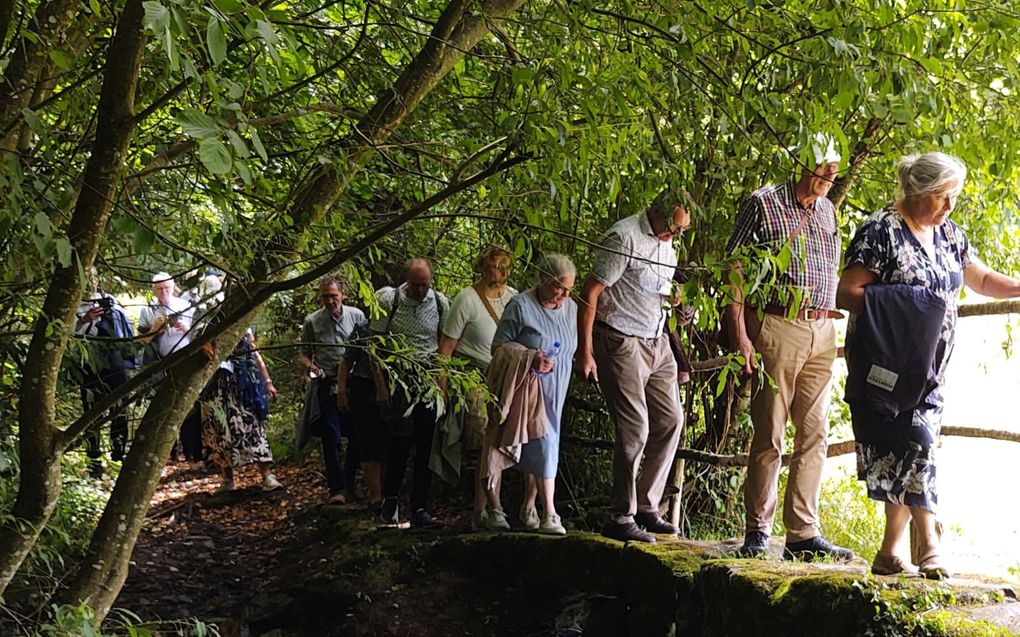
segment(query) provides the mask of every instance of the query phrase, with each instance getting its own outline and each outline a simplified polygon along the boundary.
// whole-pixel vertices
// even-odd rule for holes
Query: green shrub
[[[821,525],[827,537],[837,544],[850,548],[862,556],[870,557],[877,553],[883,534],[885,521],[883,509],[878,503],[867,496],[865,485],[851,471],[829,479],[822,485],[820,513]]]
[[[52,607],[49,620],[36,631],[25,633],[26,637],[97,637],[150,637],[174,635],[180,637],[219,637],[219,632],[216,626],[193,619],[185,621],[165,622],[143,622],[137,615],[122,609],[113,609],[101,626],[98,625],[92,608],[86,605],[62,605]]]
[[[884,513],[878,502],[868,498],[864,484],[852,470],[845,470],[823,482],[820,496],[819,517],[822,533],[835,544],[849,548],[868,559],[878,551],[884,530]],[[781,512],[788,471],[784,469],[780,477],[779,499]],[[774,535],[786,535],[781,520],[777,519],[774,526]]]
[[[56,508],[12,586],[13,591],[23,590],[34,593],[32,597],[49,598],[68,562],[72,562],[84,554],[100,516],[105,506],[116,475],[117,466],[111,467],[112,471],[103,482],[87,478],[88,460],[82,453],[72,451],[62,457],[61,466],[64,484]],[[0,479],[0,519],[9,519],[18,488],[17,459],[13,449],[7,448],[0,451],[8,460],[13,479]]]

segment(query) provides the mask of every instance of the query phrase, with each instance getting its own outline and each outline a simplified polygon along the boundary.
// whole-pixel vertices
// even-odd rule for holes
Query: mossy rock
[[[1001,591],[985,583],[961,582],[956,584],[934,583],[918,578],[875,578],[863,569],[831,564],[805,564],[753,560],[721,560],[704,563],[697,576],[703,611],[702,634],[735,637],[746,635],[777,634],[806,637],[818,635],[822,626],[827,637],[864,635],[973,636],[1009,634],[989,623],[971,620],[959,611],[962,606],[991,603],[1001,598]]]
[[[449,567],[471,570],[485,564],[485,570],[515,573],[538,592],[580,591],[618,596],[626,605],[628,635],[688,634],[730,636],[773,634],[815,636],[822,629],[827,636],[886,635],[977,636],[1010,634],[987,622],[970,620],[958,610],[964,606],[995,603],[1013,592],[1001,582],[957,580],[953,585],[917,579],[874,578],[865,565],[807,564],[768,560],[711,559],[719,550],[701,543],[665,542],[654,545],[636,544],[626,545],[591,534],[577,533],[555,540],[526,534],[473,535],[442,542],[431,553]]]
[[[548,625],[571,599],[590,600],[585,634],[652,637],[670,635],[735,637],[764,635],[848,637],[852,636],[987,637],[1011,634],[1008,630],[966,615],[965,609],[995,604],[1016,594],[1002,581],[954,580],[950,583],[933,583],[925,580],[872,576],[863,561],[845,564],[804,564],[775,560],[719,559],[719,544],[667,540],[654,545],[621,543],[588,533],[575,532],[560,538],[523,533],[426,535],[394,529],[381,530],[368,521],[326,514],[323,522],[333,536],[344,540],[345,550],[337,565],[364,574],[369,571],[375,580],[367,588],[377,590],[414,575],[408,564],[418,564],[434,578],[446,573],[472,583],[476,594],[505,599],[510,612],[526,613],[530,621]],[[403,571],[392,567],[402,563]]]

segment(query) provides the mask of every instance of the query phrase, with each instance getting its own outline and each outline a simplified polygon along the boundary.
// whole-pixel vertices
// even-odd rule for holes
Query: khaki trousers
[[[676,364],[665,334],[653,340],[628,336],[597,324],[593,334],[593,353],[597,364],[601,388],[615,426],[616,438],[614,452],[614,480],[610,512],[616,522],[627,522],[637,511],[657,513],[682,430],[683,416],[679,402]]]
[[[783,521],[787,531],[787,540],[793,542],[809,539],[820,534],[817,513],[822,473],[827,450],[827,418],[830,399],[830,384],[836,351],[834,326],[831,319],[791,321],[779,316],[764,314],[760,320],[750,309],[746,314],[748,334],[761,357],[764,368],[779,389],[775,394],[767,387],[758,387],[751,401],[751,416],[754,430],[745,485],[746,531],[758,531],[770,534],[777,507],[777,483],[780,470],[783,441],[788,420],[793,420],[794,440],[783,510]]]

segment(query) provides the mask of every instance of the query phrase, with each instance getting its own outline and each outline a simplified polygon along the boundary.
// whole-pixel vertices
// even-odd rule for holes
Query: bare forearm
[[[841,288],[837,288],[836,299],[836,304],[838,308],[844,309],[856,314],[861,314],[864,310],[864,306],[865,292],[863,287],[848,289]]]
[[[735,341],[746,339],[747,335],[744,313],[744,305],[741,303],[731,303],[725,307],[724,315],[729,332]]]
[[[1014,278],[990,269],[982,276],[980,285],[975,287],[975,290],[981,294],[995,298],[1010,298],[1020,296],[1020,281]]]
[[[297,356],[297,361],[303,368],[307,370],[311,370],[314,366],[314,361],[309,357],[302,353]]]
[[[592,336],[598,300],[605,288],[603,284],[589,277],[582,290],[577,316],[578,326],[578,352],[581,356],[590,354],[593,350]]]
[[[258,351],[254,351],[254,358],[262,378],[264,382],[268,383],[272,381],[266,365],[262,356]]]
[[[437,353],[441,356],[448,357],[452,355],[459,343],[459,339],[455,339],[443,334],[440,340]]]

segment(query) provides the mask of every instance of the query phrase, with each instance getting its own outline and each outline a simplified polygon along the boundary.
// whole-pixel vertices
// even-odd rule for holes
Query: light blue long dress
[[[534,287],[518,295],[508,304],[496,329],[493,344],[516,342],[530,349],[536,349],[546,352],[558,341],[560,345],[554,368],[550,373],[541,376],[545,407],[548,420],[547,435],[523,445],[519,469],[541,478],[555,478],[557,474],[562,410],[569,384],[573,358],[577,345],[576,324],[577,304],[568,298],[559,309],[545,308],[538,302]]]

